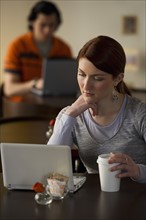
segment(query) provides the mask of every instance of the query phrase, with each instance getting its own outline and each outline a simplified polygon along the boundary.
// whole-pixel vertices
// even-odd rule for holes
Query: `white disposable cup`
[[[110,168],[119,164],[120,163],[116,163],[110,164],[108,162],[110,155],[111,154],[101,154],[100,156],[99,154],[97,161],[99,169],[99,174],[100,180],[101,190],[107,192],[116,192],[120,190],[120,178],[117,178],[116,175],[121,172],[119,170],[117,171],[112,171],[111,173]]]

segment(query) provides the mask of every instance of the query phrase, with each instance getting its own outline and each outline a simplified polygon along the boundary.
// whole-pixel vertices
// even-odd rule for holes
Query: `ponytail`
[[[121,81],[117,86],[116,88],[118,92],[124,94],[129,94],[127,95],[132,96],[130,89],[129,89],[124,81]]]

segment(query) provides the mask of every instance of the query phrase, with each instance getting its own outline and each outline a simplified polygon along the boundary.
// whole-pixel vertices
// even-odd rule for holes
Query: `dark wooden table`
[[[1,201],[0,210],[1,220],[146,220],[146,184],[142,184],[134,182],[130,179],[126,179],[122,180],[121,184],[121,188],[119,192],[110,193],[102,192],[101,193],[99,179],[98,175],[91,174],[87,176],[87,180],[83,187],[78,191],[74,194],[69,194],[61,201],[53,201],[49,206],[45,206],[39,205],[35,202],[34,197],[35,193],[31,191],[8,191],[3,187],[2,178],[2,174],[0,177],[0,203]]]
[[[7,118],[8,117],[30,116],[41,116],[54,115],[56,116],[61,109],[67,106],[72,104],[77,98],[77,96],[45,96],[43,97],[35,95],[35,94],[30,93],[24,96],[23,97],[22,102],[13,102],[8,99],[9,98],[3,97],[2,101],[3,111],[3,117]],[[146,91],[144,90],[140,91],[134,90],[132,90],[132,95],[138,98],[144,102],[146,102]]]
[[[3,119],[0,120],[0,142],[17,143],[21,143],[46,144],[48,140],[48,139],[46,136],[46,132],[48,129],[49,122],[51,118],[43,117],[35,117],[31,116],[33,117],[15,117],[11,118]]]
[[[9,119],[10,117],[14,121],[16,117],[20,118],[25,117],[26,119],[26,124],[28,121],[26,117],[38,117],[38,121],[40,117],[49,118],[54,118],[63,107],[70,105],[75,101],[77,97],[66,96],[64,97],[62,96],[58,97],[50,96],[42,97],[29,93],[23,97],[23,101],[19,103],[20,102],[13,102],[8,99],[5,97],[3,97],[3,114],[4,118]],[[145,102],[146,102],[146,91],[138,92],[134,90],[132,90],[132,95],[140,99]],[[41,123],[41,128],[38,130],[42,129],[43,135],[39,136],[40,141],[42,144],[42,140],[44,143],[44,132],[47,128],[48,124],[48,120],[46,120],[46,123]],[[11,126],[9,126],[9,131],[10,137],[12,137],[14,132],[11,128],[15,127],[16,126],[11,124]],[[31,129],[32,135],[29,131],[29,136],[31,136],[31,141],[32,139],[33,133],[37,139],[37,135],[36,128],[35,130]],[[4,131],[0,130],[1,139],[2,138],[3,138],[2,132]],[[38,128],[37,124],[41,122],[36,122],[36,125]],[[9,140],[9,136],[7,133],[7,137]],[[22,125],[20,124],[20,131]],[[14,140],[16,136],[17,135],[14,135]],[[2,118],[1,117],[0,122]],[[7,125],[3,126],[4,127]]]
[[[5,97],[4,96],[2,100],[3,112],[3,116],[4,118],[11,117],[30,116],[42,116],[53,115],[57,115],[61,109],[67,106],[72,104],[76,99],[76,96],[45,96],[43,97],[30,93],[22,97],[22,102],[16,102],[18,101],[13,102],[7,98]]]

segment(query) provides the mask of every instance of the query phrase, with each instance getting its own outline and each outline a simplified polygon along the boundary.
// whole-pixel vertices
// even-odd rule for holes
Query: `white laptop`
[[[71,149],[69,146],[61,145],[42,145],[32,144],[10,143],[1,143],[1,158],[2,162],[3,182],[5,187],[9,189],[32,189],[32,187],[36,182],[40,182],[44,184],[47,183],[46,179],[50,173],[55,172],[62,174],[69,177],[68,188],[70,192],[74,192],[78,190],[82,186],[86,180],[86,176],[73,176],[72,165]]]
[[[41,96],[48,96],[46,95],[55,96],[64,96],[75,95],[78,93],[79,89],[79,87],[77,81],[77,71],[78,67],[77,62],[75,59],[63,58],[52,59],[44,58],[42,68],[42,77],[44,80],[44,85],[43,90],[40,90],[33,88],[32,91],[34,93]]]

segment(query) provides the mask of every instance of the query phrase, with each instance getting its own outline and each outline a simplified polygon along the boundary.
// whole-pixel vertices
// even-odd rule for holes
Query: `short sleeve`
[[[20,45],[19,46],[19,41],[18,39],[16,40],[11,43],[10,44],[7,49],[7,50],[4,60],[4,71],[7,72],[13,73],[16,74],[20,74],[21,70],[21,65],[19,53]]]

